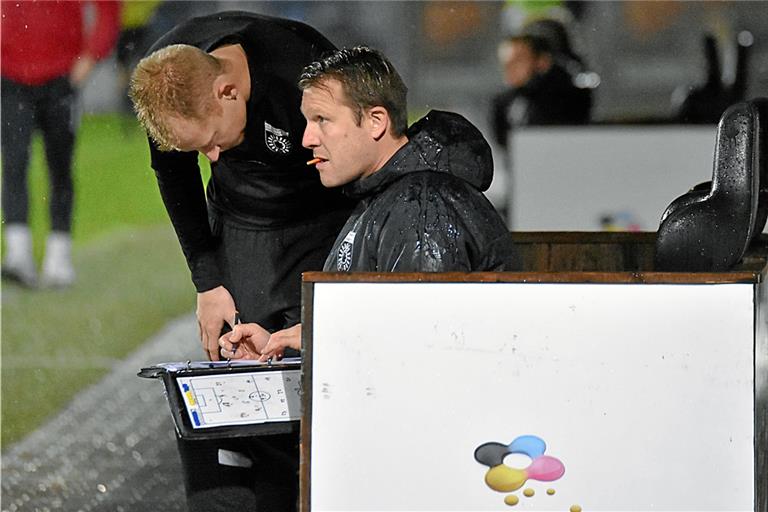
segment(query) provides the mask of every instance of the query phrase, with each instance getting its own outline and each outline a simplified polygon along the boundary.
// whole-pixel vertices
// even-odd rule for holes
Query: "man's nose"
[[[219,147],[218,145],[213,147],[213,148],[209,150],[204,152],[205,156],[212,162],[216,162],[219,158],[221,150],[220,145]]]
[[[319,144],[318,139],[314,133],[311,127],[308,125],[305,129],[302,140],[302,146],[310,149],[318,146]]]

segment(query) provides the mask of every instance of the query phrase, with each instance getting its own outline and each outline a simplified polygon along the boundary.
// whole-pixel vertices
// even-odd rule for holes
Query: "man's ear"
[[[238,92],[236,86],[228,80],[227,81],[224,75],[219,75],[214,81],[213,85],[215,97],[218,99],[232,100],[237,99]]]
[[[390,124],[390,119],[388,111],[383,106],[375,106],[368,109],[366,113],[366,117],[370,127],[371,136],[376,140],[380,140],[388,131]]]

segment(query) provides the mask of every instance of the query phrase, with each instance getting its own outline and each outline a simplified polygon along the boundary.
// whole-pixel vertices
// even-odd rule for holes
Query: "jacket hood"
[[[487,190],[493,178],[493,163],[490,146],[477,128],[461,115],[455,113],[433,110],[410,127],[407,132],[408,142],[394,154],[390,160],[379,170],[369,176],[345,185],[343,190],[348,196],[361,197],[375,192],[382,187],[410,173],[429,171],[438,172],[446,172],[465,181],[481,192]]]

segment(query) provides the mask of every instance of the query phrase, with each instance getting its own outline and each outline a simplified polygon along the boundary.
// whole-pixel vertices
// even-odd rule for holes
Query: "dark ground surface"
[[[140,368],[160,362],[200,358],[198,347],[193,343],[198,337],[194,316],[187,316],[171,323],[96,385],[82,392],[54,419],[16,444],[7,448],[2,455],[2,491],[0,505],[2,512],[34,511],[111,512],[168,511],[187,512],[173,424],[161,381],[144,379],[136,376]]]

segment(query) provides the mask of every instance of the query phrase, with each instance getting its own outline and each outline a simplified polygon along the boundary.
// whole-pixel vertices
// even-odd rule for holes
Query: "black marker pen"
[[[240,324],[241,322],[238,311],[235,311],[235,312],[232,325],[233,331],[234,333],[234,328],[235,326]],[[234,355],[237,350],[238,344],[238,343],[231,342],[232,346],[231,353]],[[230,359],[232,358],[228,358],[228,362]]]

